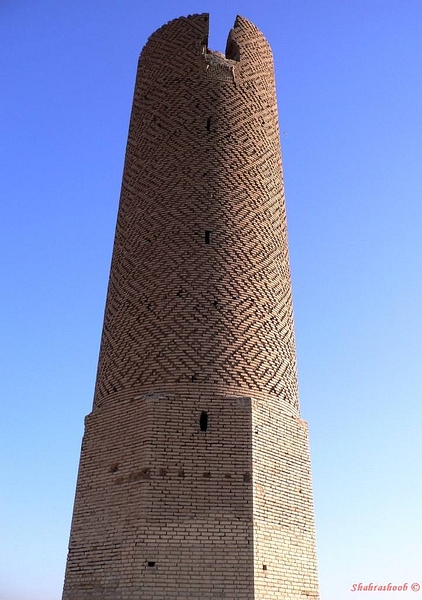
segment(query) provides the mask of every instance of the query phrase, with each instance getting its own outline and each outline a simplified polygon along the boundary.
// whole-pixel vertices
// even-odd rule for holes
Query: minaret
[[[140,56],[131,117],[103,329],[93,411],[86,417],[63,596],[63,600],[290,600],[318,598],[314,523],[307,427],[299,413],[293,319],[282,169],[272,53],[262,33],[246,19],[238,16],[228,38],[226,55],[208,50],[208,14],[173,20],[152,34]]]

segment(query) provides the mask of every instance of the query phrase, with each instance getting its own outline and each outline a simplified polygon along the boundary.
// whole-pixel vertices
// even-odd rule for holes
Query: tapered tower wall
[[[224,598],[251,600],[317,597],[315,543],[307,429],[299,414],[286,222],[272,56],[267,41],[252,23],[238,16],[229,37],[225,56],[207,49],[208,15],[195,15],[170,22],[151,36],[140,57],[130,126],[101,345],[93,411],[86,419],[65,580],[63,600],[175,599],[212,600]]]

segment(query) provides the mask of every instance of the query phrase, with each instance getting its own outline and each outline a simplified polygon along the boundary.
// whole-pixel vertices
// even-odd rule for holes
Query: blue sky
[[[210,48],[224,51],[226,37],[237,13],[247,16],[264,32],[274,51],[286,190],[302,414],[310,428],[321,591],[323,600],[339,600],[368,595],[349,592],[353,582],[422,582],[421,366],[422,352],[422,108],[422,3],[418,0],[349,0],[171,1],[2,0],[0,8],[0,217],[3,229],[0,238],[1,383],[0,600],[58,600],[61,594],[84,416],[90,411],[137,59],[148,36],[168,19],[204,10],[211,13]],[[422,594],[389,592],[389,599]]]

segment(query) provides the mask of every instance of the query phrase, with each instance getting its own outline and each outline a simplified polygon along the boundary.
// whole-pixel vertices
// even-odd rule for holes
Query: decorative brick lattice
[[[63,600],[204,599],[270,600],[317,597],[317,584],[310,465],[306,425],[299,417],[294,337],[286,223],[272,55],[264,36],[246,19],[238,17],[228,39],[226,55],[207,49],[208,14],[173,20],[151,36],[140,57],[129,134],[100,353],[93,412],[86,419]]]

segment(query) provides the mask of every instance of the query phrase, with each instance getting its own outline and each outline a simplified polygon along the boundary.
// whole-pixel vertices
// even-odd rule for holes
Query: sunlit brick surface
[[[226,56],[207,50],[208,15],[195,15],[170,22],[151,36],[140,57],[132,112],[99,361],[93,412],[86,418],[63,600],[174,600],[270,600],[318,598],[309,451],[306,425],[299,416],[294,338],[286,224],[272,55],[266,40],[254,25],[239,16],[229,36]],[[201,414],[206,414],[206,431],[201,430]]]

